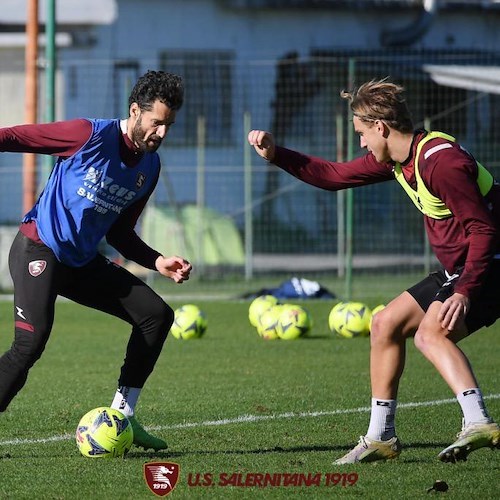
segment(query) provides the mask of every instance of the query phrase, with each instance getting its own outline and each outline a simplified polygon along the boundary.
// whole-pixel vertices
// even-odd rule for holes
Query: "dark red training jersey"
[[[454,291],[471,298],[479,291],[490,263],[494,257],[500,257],[499,233],[500,223],[500,187],[496,182],[486,196],[481,195],[477,183],[478,168],[475,159],[456,143],[450,142],[451,146],[426,154],[432,147],[449,141],[436,137],[423,145],[418,163],[421,178],[430,192],[443,201],[452,214],[449,218],[437,220],[424,215],[425,226],[430,243],[438,260],[449,273],[464,267]],[[274,164],[306,183],[331,191],[394,180],[393,163],[379,163],[371,153],[348,162],[339,163],[304,154],[277,146]],[[403,175],[411,185],[415,185],[414,158],[418,142],[427,134],[420,130],[415,136],[410,157],[402,166]]]

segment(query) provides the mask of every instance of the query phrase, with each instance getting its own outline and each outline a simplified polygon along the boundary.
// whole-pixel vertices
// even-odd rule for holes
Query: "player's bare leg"
[[[396,400],[399,383],[404,367],[406,350],[405,345],[406,339],[414,333],[424,314],[420,307],[409,293],[405,292],[390,303],[374,317],[372,324],[371,341],[370,366],[372,390],[372,410],[369,428],[366,436],[362,436],[359,442],[349,453],[337,460],[334,464],[344,464],[392,459],[400,455],[401,444],[395,433],[394,418],[396,407]]]
[[[468,388],[473,387],[477,387],[477,382],[468,360],[456,343],[468,335],[464,325],[460,330],[452,332],[443,329],[437,319],[438,312],[441,306],[441,302],[434,302],[430,306],[415,335],[414,341],[416,346],[428,360],[432,363],[455,394]]]
[[[392,301],[373,318],[371,337],[370,366],[372,397],[382,399],[396,399],[400,378],[404,369],[406,354],[406,340],[414,334],[420,322],[424,318],[424,313],[413,297],[408,292],[404,292]]]
[[[464,419],[462,431],[457,435],[457,440],[439,453],[438,459],[448,462],[465,461],[469,453],[482,447],[500,448],[500,426],[491,420],[486,410],[479,387],[467,357],[455,343],[467,336],[465,325],[451,332],[442,328],[436,317],[442,304],[436,301],[430,307],[415,336],[415,344],[422,353],[435,367],[456,395],[464,413]]]

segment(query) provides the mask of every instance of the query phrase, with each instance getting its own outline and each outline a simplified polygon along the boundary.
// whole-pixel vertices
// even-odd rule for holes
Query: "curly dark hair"
[[[129,106],[134,102],[138,104],[141,110],[151,110],[155,101],[159,100],[173,110],[179,110],[183,104],[184,88],[182,78],[174,74],[162,71],[155,71],[149,70],[142,76],[138,80],[131,92],[129,99]]]

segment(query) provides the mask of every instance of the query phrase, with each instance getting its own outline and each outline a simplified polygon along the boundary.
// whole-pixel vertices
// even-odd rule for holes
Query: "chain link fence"
[[[312,51],[306,59],[291,51],[277,60],[237,60],[231,51],[176,51],[161,52],[159,60],[136,59],[111,61],[61,59],[58,71],[58,120],[79,117],[126,117],[128,94],[137,77],[148,69],[162,69],[183,75],[186,88],[185,103],[160,151],[163,167],[160,183],[138,227],[146,240],[166,254],[182,252],[197,268],[197,284],[210,281],[217,290],[237,291],[284,276],[310,276],[322,281],[334,279],[338,288],[351,262],[346,257],[346,213],[345,192],[328,192],[303,184],[275,167],[266,164],[247,145],[246,134],[252,127],[272,131],[280,145],[340,162],[363,153],[355,140],[351,149],[347,104],[338,93],[372,79],[388,77],[405,86],[415,126],[444,131],[454,136],[494,173],[500,168],[497,151],[499,96],[494,92],[455,83],[439,84],[438,71],[455,67],[481,81],[481,74],[499,66],[497,53],[425,51]],[[436,264],[427,247],[420,213],[416,211],[395,181],[353,190],[352,280],[361,280],[364,294],[377,294],[388,273],[393,277],[424,273]],[[0,217],[2,226],[16,225],[21,215],[22,163],[21,155],[0,155],[1,197]],[[40,161],[40,187],[48,174]],[[0,87],[0,102],[10,101],[6,91]],[[110,248],[104,250],[117,259]]]

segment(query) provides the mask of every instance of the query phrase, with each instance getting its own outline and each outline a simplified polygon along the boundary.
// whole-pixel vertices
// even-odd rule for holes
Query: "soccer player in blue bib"
[[[174,319],[173,309],[143,281],[99,253],[98,246],[103,238],[123,256],[178,283],[188,280],[192,267],[188,261],[178,256],[165,256],[148,246],[135,232],[134,227],[158,181],[161,167],[157,151],[183,103],[183,83],[179,76],[159,71],[149,71],[138,80],[129,97],[129,117],[125,119],[79,119],[45,124],[21,125],[0,129],[0,151],[47,154],[55,156],[57,160],[46,185],[35,205],[24,217],[11,248],[9,264],[14,286],[15,335],[11,348],[0,357],[0,412],[5,411],[11,401],[24,385],[30,369],[42,354],[53,326],[55,301],[59,295],[122,319],[131,325],[132,329],[112,406],[128,416],[134,431],[134,445],[159,450],[167,447],[165,441],[148,433],[134,417],[135,407],[141,390],[153,369]]]

